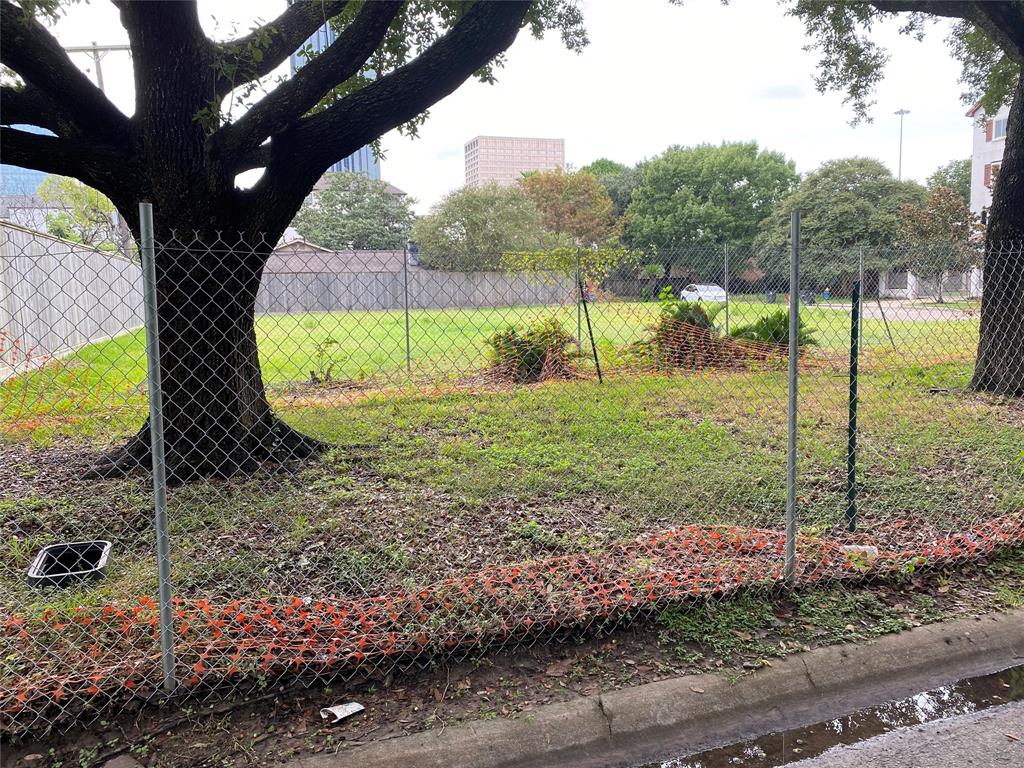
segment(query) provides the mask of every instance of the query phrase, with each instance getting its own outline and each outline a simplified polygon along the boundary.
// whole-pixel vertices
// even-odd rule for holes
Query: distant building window
[[[992,140],[1005,139],[1007,130],[1007,118],[996,118],[993,121]]]
[[[984,185],[990,189],[994,187],[998,177],[1000,167],[1000,163],[991,163],[984,166]]]

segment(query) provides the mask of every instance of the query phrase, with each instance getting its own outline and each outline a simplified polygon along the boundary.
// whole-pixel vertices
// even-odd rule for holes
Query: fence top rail
[[[126,255],[119,250],[107,251],[88,244],[71,241],[49,233],[36,230],[6,219],[0,219],[0,232],[11,230],[23,233],[35,238],[42,238],[82,251],[87,251],[110,258],[117,258],[127,262],[135,264],[136,260]],[[50,254],[28,254],[23,252],[16,255],[20,257],[37,255],[41,256]]]

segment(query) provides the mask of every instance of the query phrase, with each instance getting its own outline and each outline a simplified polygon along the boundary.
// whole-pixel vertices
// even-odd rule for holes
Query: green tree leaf
[[[626,240],[634,245],[662,248],[695,244],[750,243],[758,232],[758,226],[781,198],[792,190],[798,180],[794,164],[780,153],[759,149],[755,141],[688,147],[671,147],[663,155],[644,164],[642,181],[633,193],[626,226]]]
[[[297,214],[292,226],[310,242],[336,250],[398,249],[403,247],[409,235],[414,217],[412,206],[416,202],[407,196],[392,194],[385,183],[356,173],[339,172],[329,174],[326,189],[313,193]]]
[[[940,187],[944,187],[954,190],[969,206],[971,190],[971,158],[967,158],[960,160],[954,160],[940,167],[928,177],[927,186],[930,191]]]
[[[432,208],[429,214],[420,218],[413,227],[413,237],[419,245],[422,265],[434,268],[467,270],[500,268],[502,256],[506,251],[544,249],[558,244],[558,238],[544,229],[540,213],[521,188],[490,184],[482,187],[464,187],[451,192]]]

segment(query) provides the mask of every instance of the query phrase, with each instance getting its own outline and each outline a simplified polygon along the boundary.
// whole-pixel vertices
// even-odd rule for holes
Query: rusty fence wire
[[[1020,324],[980,318],[983,301],[1019,312],[1024,248],[916,244],[908,247],[771,250],[739,245],[459,256],[402,251],[332,252],[301,240],[277,243],[178,233],[124,252],[97,250],[5,224],[0,227],[0,652],[0,712],[5,733],[26,733],[87,723],[105,711],[172,693],[204,699],[289,682],[368,679],[450,656],[550,642],[634,620],[682,601],[728,599],[739,590],[848,582],[980,558],[1024,538],[1024,407],[1011,382],[1020,382]],[[158,530],[165,524],[168,550],[158,559]],[[790,288],[794,252],[799,258],[798,283]]]

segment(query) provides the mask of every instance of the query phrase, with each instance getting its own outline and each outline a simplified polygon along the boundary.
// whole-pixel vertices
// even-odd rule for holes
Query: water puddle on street
[[[750,766],[754,768],[772,768],[816,756],[835,746],[852,744],[900,728],[918,725],[945,718],[972,713],[1010,702],[1024,700],[1024,664],[993,674],[964,680],[813,725],[770,734],[751,740],[691,755],[643,765],[637,768],[728,768],[732,766]]]

